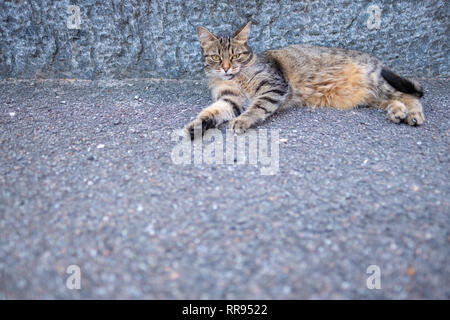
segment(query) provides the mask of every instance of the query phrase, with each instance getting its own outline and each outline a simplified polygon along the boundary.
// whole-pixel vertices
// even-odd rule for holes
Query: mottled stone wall
[[[214,31],[234,29],[249,20],[254,23],[250,42],[256,51],[297,43],[304,43],[358,49],[372,54],[387,62],[394,70],[404,75],[420,77],[449,77],[449,44],[450,0],[410,0],[388,1],[353,0],[295,1],[286,0],[272,1],[248,0],[243,1],[225,0],[178,1],[74,0],[53,1],[47,0],[1,0],[0,5],[0,78],[79,78],[88,79],[111,78],[202,78],[199,45],[196,38],[195,26],[204,25]],[[76,16],[76,7],[80,10],[79,21]],[[71,5],[75,5],[75,11],[67,9]]]

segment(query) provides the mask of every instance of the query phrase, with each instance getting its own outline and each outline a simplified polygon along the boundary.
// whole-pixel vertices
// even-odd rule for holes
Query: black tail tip
[[[417,87],[416,96],[418,96],[420,98],[424,96],[423,88],[418,84],[417,83],[416,89]]]
[[[397,90],[405,93],[414,95],[420,98],[424,95],[422,86],[416,82],[399,76],[391,71],[387,69],[382,69],[381,72],[382,77],[393,87]]]

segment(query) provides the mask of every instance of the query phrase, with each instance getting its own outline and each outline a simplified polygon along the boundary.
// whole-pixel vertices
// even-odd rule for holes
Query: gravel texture
[[[175,165],[170,155],[176,143],[171,140],[172,132],[190,121],[210,100],[206,84],[199,81],[104,80],[100,81],[3,81],[0,88],[0,299],[105,298],[225,299],[374,298],[450,298],[449,167],[449,133],[450,81],[422,80],[426,92],[423,101],[427,121],[421,128],[393,124],[387,120],[384,112],[369,107],[351,111],[295,109],[285,110],[264,123],[261,128],[280,129],[279,172],[271,176],[261,175],[259,165],[219,165],[197,164]],[[81,269],[81,290],[69,290],[66,286],[68,265],[78,265]],[[368,290],[366,268],[377,264],[381,270],[381,290]]]
[[[74,78],[87,79],[160,78],[202,78],[200,51],[195,29],[199,25],[204,25],[216,32],[235,30],[249,21],[253,21],[253,26],[250,43],[257,52],[290,44],[301,43],[356,49],[371,53],[387,63],[395,71],[405,76],[449,78],[450,1],[446,0],[320,0],[280,0],[276,1],[250,0],[173,0],[167,1],[159,0],[145,1],[117,0],[111,1],[89,0],[35,1],[15,0],[11,1],[0,1],[0,78]],[[79,9],[79,27],[72,11],[68,5],[76,5]],[[378,11],[380,18],[377,24]]]

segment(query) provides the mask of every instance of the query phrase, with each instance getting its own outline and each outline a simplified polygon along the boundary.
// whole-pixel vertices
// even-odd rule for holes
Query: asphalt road
[[[210,101],[205,83],[192,81],[0,81],[0,299],[101,298],[215,299],[420,298],[450,299],[449,164],[450,81],[421,81],[425,87],[424,108],[427,122],[421,127],[393,124],[387,120],[384,112],[369,107],[350,111],[291,109],[279,113],[261,126],[271,131],[279,128],[279,169],[272,175],[261,175],[261,164],[215,164],[199,163],[175,164],[171,155],[178,142],[171,140],[174,130],[182,127]],[[81,289],[70,290],[66,285],[69,265],[78,265],[81,271]],[[370,265],[379,266],[381,276],[381,289],[367,289],[367,269]]]

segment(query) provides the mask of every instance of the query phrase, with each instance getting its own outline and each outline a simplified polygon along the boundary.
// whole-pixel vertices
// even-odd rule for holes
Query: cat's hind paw
[[[391,104],[388,108],[388,110],[387,115],[388,119],[397,124],[406,119],[408,112],[407,108],[406,107],[403,103],[399,102],[396,102]]]
[[[422,112],[420,111],[413,111],[409,112],[406,118],[406,121],[409,125],[414,126],[418,126],[422,125],[425,119],[425,118]]]

